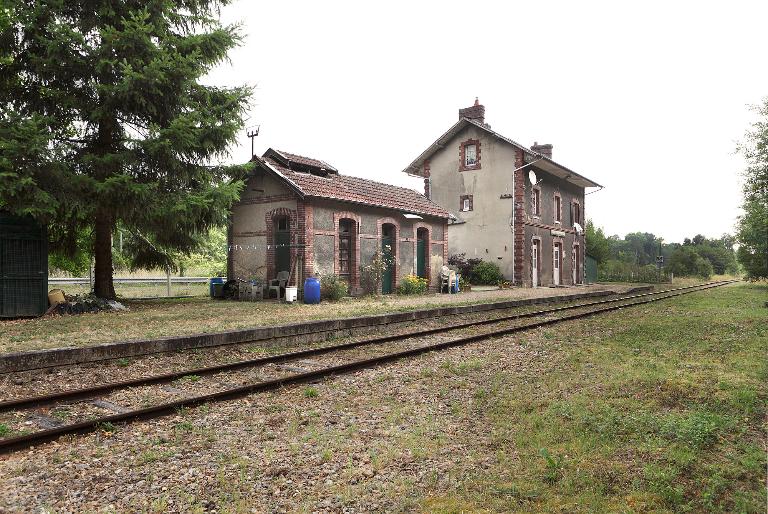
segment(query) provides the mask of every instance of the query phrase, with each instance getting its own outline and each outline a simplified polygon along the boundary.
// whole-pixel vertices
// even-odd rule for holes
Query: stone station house
[[[352,295],[361,292],[360,266],[369,264],[376,251],[391,252],[391,265],[384,274],[382,293],[392,292],[405,275],[414,274],[427,278],[431,289],[437,289],[440,269],[447,259],[448,245],[448,212],[416,191],[343,174],[325,162],[269,148],[263,156],[252,158],[253,168],[248,177],[240,199],[233,207],[229,234],[228,277],[248,280],[256,278],[266,281],[276,278],[279,271],[291,271],[290,285],[302,287],[305,276],[335,274],[348,282]]]
[[[478,258],[498,264],[505,278],[520,286],[539,286],[581,284],[584,279],[585,238],[583,233],[586,188],[603,188],[593,181],[552,160],[552,145],[534,145],[528,148],[492,130],[485,122],[485,107],[476,100],[473,106],[459,110],[459,120],[433,143],[403,171],[410,175],[424,178],[425,196],[450,212],[449,246],[451,254],[465,253],[467,258]]]

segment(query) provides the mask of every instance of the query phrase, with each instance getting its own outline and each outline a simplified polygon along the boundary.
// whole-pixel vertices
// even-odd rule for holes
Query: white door
[[[532,287],[538,287],[539,283],[538,268],[539,252],[538,241],[534,241],[532,248]]]
[[[553,281],[554,285],[560,285],[560,263],[561,261],[560,256],[561,250],[559,244],[555,244],[553,248],[554,248],[553,253]]]

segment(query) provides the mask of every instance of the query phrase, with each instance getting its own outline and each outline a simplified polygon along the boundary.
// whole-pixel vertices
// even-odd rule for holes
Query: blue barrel
[[[225,282],[225,279],[222,277],[214,277],[210,279],[209,285],[209,289],[210,297],[214,299],[215,295],[214,290],[215,290],[214,285],[217,284],[222,284],[222,286]]]
[[[320,303],[321,298],[320,287],[320,281],[315,277],[307,277],[304,283],[304,303],[309,304],[316,304]]]

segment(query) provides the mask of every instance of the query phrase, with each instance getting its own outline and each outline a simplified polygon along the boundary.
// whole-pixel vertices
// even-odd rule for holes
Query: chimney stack
[[[479,103],[479,99],[476,97],[475,101],[473,106],[465,108],[459,110],[459,119],[466,118],[477,121],[482,124],[484,124],[485,107]]]
[[[544,144],[540,145],[536,142],[534,142],[530,149],[552,160],[553,144]]]

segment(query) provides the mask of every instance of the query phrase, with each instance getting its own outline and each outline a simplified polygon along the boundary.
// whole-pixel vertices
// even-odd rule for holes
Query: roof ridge
[[[303,195],[354,202],[407,212],[418,213],[435,216],[450,216],[449,212],[441,206],[415,189],[373,180],[358,176],[338,173],[327,177],[319,176],[290,169],[267,156],[259,159],[295,188]],[[400,197],[401,201],[393,203],[365,201],[365,196],[376,190],[384,190],[389,196]],[[330,190],[320,194],[314,187],[322,183],[329,184],[329,188],[336,188],[334,192]],[[351,190],[356,191],[352,194],[358,198],[343,198]]]
[[[327,167],[335,170],[336,168],[325,161],[321,159],[300,154],[283,150],[277,149],[273,149],[277,152],[285,157],[290,156],[296,157],[312,161],[315,161],[323,164]]]

